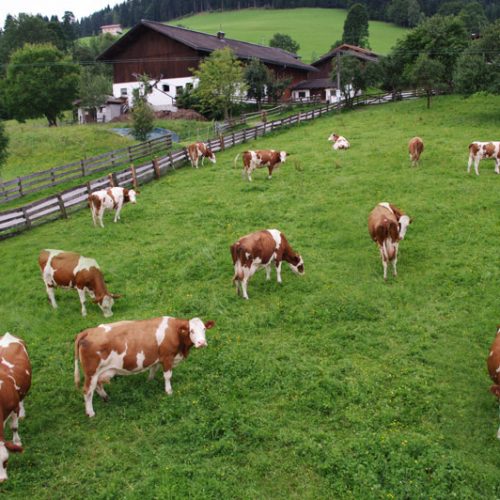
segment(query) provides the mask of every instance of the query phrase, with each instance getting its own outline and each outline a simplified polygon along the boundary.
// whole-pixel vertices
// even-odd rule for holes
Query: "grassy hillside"
[[[26,338],[33,363],[34,383],[26,401],[27,419],[19,426],[26,452],[9,458],[9,481],[0,488],[10,498],[434,498],[495,498],[500,495],[498,472],[500,464],[497,405],[490,393],[485,361],[499,318],[497,291],[500,272],[494,251],[499,241],[497,177],[490,162],[481,163],[481,177],[465,174],[469,141],[493,138],[500,127],[499,98],[439,97],[427,111],[424,100],[389,104],[332,116],[260,139],[218,155],[217,164],[194,170],[188,167],[142,188],[138,205],[124,207],[120,224],[113,224],[108,212],[103,230],[93,228],[87,210],[1,243],[3,273],[0,282],[0,329]],[[162,375],[147,384],[145,375],[116,378],[108,388],[109,404],[94,398],[95,419],[86,418],[82,396],[73,386],[73,338],[79,330],[105,322],[95,305],[88,304],[89,316],[82,319],[76,292],[57,290],[59,310],[50,309],[36,263],[40,248],[64,248],[95,257],[103,268],[111,291],[125,294],[115,305],[113,321],[168,315],[217,320],[216,329],[208,331],[208,344],[173,371],[173,397],[164,396]],[[249,283],[250,301],[239,300],[231,284],[232,268],[228,246],[240,236],[265,227],[279,227],[305,259],[306,276],[297,277],[284,267],[282,287],[259,272]],[[366,232],[367,213],[380,201],[392,201],[415,218],[400,246],[399,277],[383,281],[379,253]],[[294,153],[269,182],[264,171],[255,172],[253,184],[244,181],[231,163],[237,152],[249,147],[288,148]],[[418,133],[426,143],[420,168],[410,168],[406,148],[407,140]],[[325,138],[334,130],[351,140],[351,150],[334,152]]]
[[[268,9],[247,9],[222,13],[216,12],[191,16],[167,23],[174,25],[181,25],[188,28],[213,34],[222,29],[228,38],[232,38],[267,45],[274,34],[279,32],[288,34],[301,45],[299,52],[305,62],[309,62],[328,52],[333,44],[342,37],[343,25],[348,11],[339,9],[299,8],[295,9],[274,10]],[[402,37],[406,30],[391,24],[371,20],[369,24],[370,46],[376,53],[387,54],[398,39]]]

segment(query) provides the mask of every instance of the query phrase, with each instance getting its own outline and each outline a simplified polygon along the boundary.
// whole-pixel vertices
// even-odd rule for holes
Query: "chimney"
[[[217,33],[217,37],[218,39],[223,40],[225,36],[225,33],[222,31],[218,31]]]

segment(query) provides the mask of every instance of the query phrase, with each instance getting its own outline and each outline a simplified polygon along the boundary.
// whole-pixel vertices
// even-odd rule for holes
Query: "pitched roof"
[[[336,88],[336,84],[329,78],[320,78],[316,79],[306,80],[299,82],[291,87],[291,90],[316,89]]]
[[[138,38],[145,29],[150,29],[190,47],[195,50],[209,53],[215,50],[230,47],[239,59],[249,60],[253,58],[257,58],[265,63],[307,71],[318,71],[314,67],[300,61],[297,55],[281,49],[225,38],[220,38],[216,36],[179,27],[167,25],[157,22],[145,20],[141,21],[101,54],[96,59],[103,61],[112,61],[128,43]]]
[[[377,54],[367,49],[360,47],[348,44],[342,44],[327,53],[322,56],[317,60],[312,63],[313,67],[325,61],[334,57],[339,53],[342,55],[348,55],[353,56],[366,61],[374,62],[378,62],[380,56]]]

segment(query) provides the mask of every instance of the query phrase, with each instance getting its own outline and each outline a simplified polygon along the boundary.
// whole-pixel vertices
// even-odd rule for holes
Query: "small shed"
[[[114,96],[108,96],[104,104],[96,108],[88,109],[90,108],[84,108],[80,106],[80,101],[76,101],[75,103],[78,107],[78,124],[97,122],[102,123],[108,122],[117,117],[118,117],[128,111],[128,101],[126,97],[115,98]]]
[[[104,25],[100,27],[101,33],[101,34],[105,34],[108,33],[114,35],[118,35],[122,34],[122,28],[121,24],[112,24],[108,25]]]

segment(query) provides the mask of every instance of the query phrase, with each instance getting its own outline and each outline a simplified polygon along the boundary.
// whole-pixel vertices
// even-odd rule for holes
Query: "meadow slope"
[[[224,12],[215,12],[195,15],[168,22],[167,24],[178,25],[195,30],[214,34],[220,30],[224,31],[227,37],[259,44],[268,45],[270,40],[275,33],[285,33],[289,35],[300,44],[299,54],[305,62],[312,62],[328,51],[334,43],[342,38],[344,22],[348,11],[341,9],[302,8],[296,9],[246,9]],[[403,37],[407,30],[392,24],[376,21],[369,21],[369,40],[372,50],[381,54],[387,54],[399,38]]]
[[[137,205],[124,207],[120,224],[112,224],[109,212],[104,230],[94,228],[87,210],[1,242],[0,332],[9,331],[26,339],[34,367],[33,387],[26,400],[27,419],[19,426],[26,452],[9,460],[9,480],[0,489],[11,498],[421,498],[494,498],[500,496],[497,404],[490,392],[485,360],[500,316],[496,294],[500,272],[495,252],[500,238],[498,184],[491,162],[481,162],[481,177],[465,174],[468,142],[498,138],[500,97],[478,97],[465,100],[452,96],[436,98],[428,111],[423,100],[382,105],[331,116],[268,136],[218,155],[217,164],[194,170],[188,167],[143,187]],[[76,292],[58,290],[59,310],[50,309],[36,261],[41,248],[63,248],[95,257],[103,269],[111,291],[125,294],[115,305],[113,321],[168,315],[216,320],[216,328],[207,332],[209,345],[173,370],[173,397],[165,396],[161,374],[147,384],[146,374],[113,380],[107,405],[94,398],[95,419],[85,417],[83,399],[73,384],[73,338],[79,330],[105,322],[95,305],[88,304],[89,316],[82,319]],[[232,268],[228,246],[247,232],[270,227],[280,228],[305,259],[306,276],[297,277],[284,267],[282,287],[259,272],[249,283],[250,301],[239,300],[231,284]],[[384,283],[378,250],[367,235],[367,213],[379,201],[391,201],[415,218],[400,246],[399,276]],[[288,148],[293,154],[269,182],[264,171],[255,172],[253,184],[243,181],[231,162],[238,151],[248,148]],[[416,133],[426,142],[420,168],[410,168],[405,144]],[[351,150],[334,152],[325,138],[334,130],[350,139]]]

